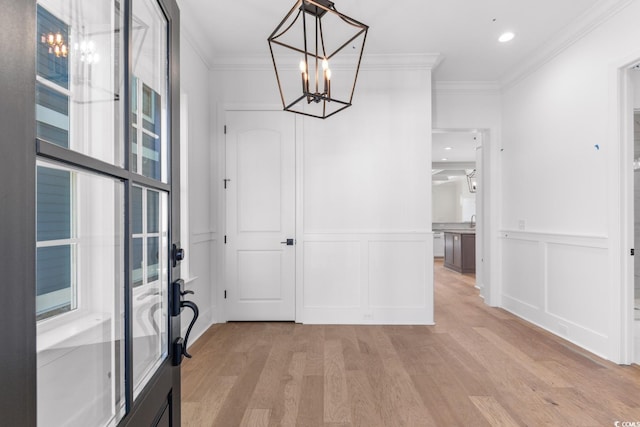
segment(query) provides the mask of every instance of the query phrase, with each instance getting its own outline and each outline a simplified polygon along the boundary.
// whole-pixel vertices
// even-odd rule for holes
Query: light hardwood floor
[[[231,323],[214,326],[190,348],[194,358],[183,363],[182,402],[183,426],[424,426],[614,426],[615,421],[640,422],[640,366],[619,366],[603,360],[504,311],[485,306],[473,285],[473,276],[463,276],[443,268],[441,263],[436,263],[436,326],[321,326],[286,323]]]

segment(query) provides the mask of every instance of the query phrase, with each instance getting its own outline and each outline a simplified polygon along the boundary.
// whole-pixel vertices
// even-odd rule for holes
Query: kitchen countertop
[[[476,230],[473,228],[465,228],[463,229],[454,229],[438,230],[438,232],[450,233],[457,234],[476,234]]]

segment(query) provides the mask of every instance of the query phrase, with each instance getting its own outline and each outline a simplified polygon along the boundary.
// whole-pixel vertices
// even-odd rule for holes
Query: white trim
[[[389,70],[400,69],[404,70],[413,69],[420,69],[431,70],[437,67],[444,57],[438,53],[412,54],[367,54],[365,53],[362,58],[360,70]],[[266,54],[260,55],[246,55],[242,56],[236,55],[218,56],[212,64],[211,69],[215,71],[234,71],[243,70],[260,71],[273,70],[273,61],[271,56]],[[298,62],[293,59],[291,61],[291,69],[297,68]]]
[[[613,318],[611,361],[627,364],[634,362],[634,321],[633,307],[634,303],[634,265],[633,258],[627,255],[629,248],[634,248],[634,219],[633,150],[633,129],[629,121],[634,119],[625,113],[633,111],[633,95],[629,69],[639,62],[640,49],[610,66],[611,84],[615,89],[612,93],[611,105],[616,107],[611,109],[612,136],[618,143],[612,146],[614,153],[611,158],[609,181],[612,189],[611,195],[613,199],[610,204],[610,217],[618,220],[610,222],[611,247],[610,252],[611,268],[610,277],[611,283],[620,285],[612,292],[617,292],[612,299],[611,313],[619,313],[618,317]]]
[[[199,37],[195,34],[205,34],[195,18],[194,20],[191,12],[192,8],[180,6],[181,13],[180,20],[181,18],[180,32],[181,40],[186,40],[193,49],[197,55],[209,70],[213,69],[211,65],[212,64],[211,57],[206,54],[208,46],[206,46],[206,37]],[[182,2],[178,1],[179,5]]]
[[[304,118],[296,113],[295,126],[295,210],[295,239],[296,239],[295,252],[295,323],[305,323],[304,310],[304,244],[305,240],[304,227]]]
[[[523,61],[514,69],[505,75],[501,80],[503,89],[507,89],[517,84],[528,76],[532,74],[578,41],[586,36],[616,14],[633,2],[633,0],[600,0],[571,23],[560,32],[553,36],[548,43],[539,49],[531,56],[527,60]]]
[[[364,230],[354,229],[349,229],[341,230],[303,230],[303,235],[313,239],[314,237],[323,238],[320,236],[333,235],[350,236],[373,235],[422,235],[420,234],[428,235],[433,234],[432,230],[428,229],[405,230],[401,229]]]
[[[561,244],[565,245],[585,247],[605,249],[609,249],[609,239],[607,236],[591,235],[585,235],[561,233],[547,232],[512,230],[499,230],[500,238],[507,239],[528,241]]]
[[[439,81],[434,83],[434,95],[436,96],[441,93],[466,93],[491,94],[500,95],[501,85],[499,81]],[[469,131],[464,129],[461,131]],[[449,130],[453,132],[457,130]]]

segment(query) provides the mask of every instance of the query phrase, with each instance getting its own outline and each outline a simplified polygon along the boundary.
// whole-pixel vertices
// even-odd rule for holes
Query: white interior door
[[[282,112],[254,111],[226,112],[226,243],[225,247],[226,263],[226,308],[228,320],[295,320],[295,120],[293,115]]]

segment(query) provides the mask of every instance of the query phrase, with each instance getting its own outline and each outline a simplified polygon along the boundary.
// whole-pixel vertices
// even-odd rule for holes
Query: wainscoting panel
[[[402,309],[426,309],[426,277],[428,273],[428,264],[432,262],[427,260],[427,249],[424,242],[398,241],[375,241],[369,243],[369,270],[370,304],[371,308]]]
[[[540,268],[543,263],[543,255],[538,242],[526,240],[514,239],[505,240],[503,246],[503,295],[508,298],[527,306],[534,310],[538,310],[543,308],[544,300],[544,289],[541,285],[543,278],[543,270]]]
[[[297,318],[304,323],[331,324],[433,324],[433,234],[428,232],[403,233],[390,231],[374,233],[341,232],[305,234],[298,256],[302,255],[303,282],[301,286],[303,294],[302,314]]]
[[[325,308],[356,309],[360,308],[361,275],[360,270],[360,241],[354,241],[314,241],[306,241],[304,245],[304,308]]]
[[[608,256],[608,239],[604,237],[516,231],[501,231],[503,261],[502,272],[502,293],[503,307],[515,314],[604,357],[608,355],[611,345],[608,333],[609,323],[606,315],[610,300],[607,272]]]
[[[607,290],[607,269],[601,267],[607,265],[607,253],[606,249],[553,244],[548,244],[547,251],[547,308],[549,313],[558,317],[580,325],[602,335],[606,334],[607,326],[606,310],[601,309],[609,305],[609,296]]]

